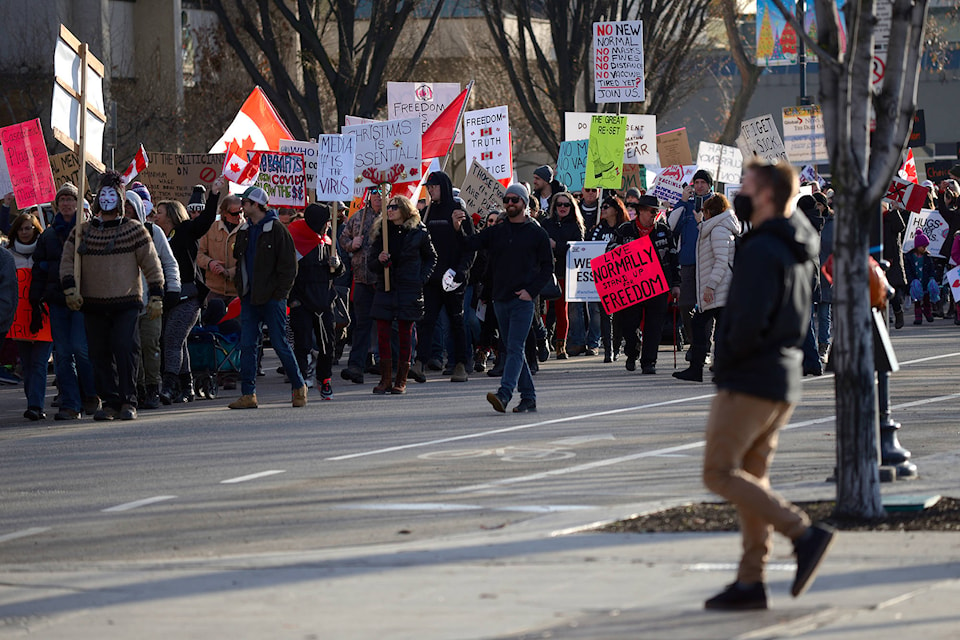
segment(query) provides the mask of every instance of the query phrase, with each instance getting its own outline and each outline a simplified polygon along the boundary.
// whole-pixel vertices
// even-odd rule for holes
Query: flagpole
[[[457,129],[460,127],[461,120],[471,93],[471,92],[476,80],[471,80],[466,87],[467,94],[462,104],[456,121],[457,125],[454,130],[454,134],[451,138],[447,151],[444,156],[444,160],[441,166],[441,170],[445,172],[446,165],[455,143]]]

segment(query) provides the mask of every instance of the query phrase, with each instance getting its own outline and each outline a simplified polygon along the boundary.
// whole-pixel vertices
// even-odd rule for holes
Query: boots
[[[148,384],[145,388],[143,403],[140,403],[140,408],[145,409],[155,409],[160,406],[159,390],[157,385]]]
[[[954,324],[956,325],[960,325],[960,303],[955,304],[955,311]]]
[[[566,349],[565,340],[555,340],[556,354],[556,359],[561,360],[569,358]]]
[[[914,301],[913,308],[914,306],[915,318],[913,324],[916,325],[921,325],[923,321],[922,312],[922,301]]]
[[[192,375],[188,373],[179,375],[179,388],[180,392],[177,396],[173,398],[172,402],[177,403],[182,403],[193,402],[195,398],[195,394],[193,386]]]
[[[162,376],[162,382],[159,391],[159,397],[161,402],[165,405],[170,405],[174,400],[180,396],[180,385],[178,375],[164,372]]]
[[[381,356],[380,367],[381,378],[378,384],[373,389],[373,393],[379,395],[384,395],[390,392],[392,387],[392,362],[390,358]]]
[[[899,310],[894,310],[894,329],[901,329],[904,325],[904,316],[902,308]]]
[[[397,395],[405,393],[406,387],[407,377],[410,370],[410,366],[409,361],[399,363],[396,379],[390,391],[391,394],[395,394]]]
[[[703,382],[703,364],[691,363],[687,369],[682,371],[676,371],[671,375],[676,379],[695,382]]]
[[[931,304],[928,297],[925,297],[923,304],[923,314],[929,324],[934,321],[934,317]]]
[[[468,376],[465,365],[462,363],[457,363],[452,373],[451,382],[464,382],[468,381]]]
[[[418,383],[426,383],[426,376],[424,372],[424,366],[422,361],[416,360],[412,368],[409,368],[408,372],[410,377]]]

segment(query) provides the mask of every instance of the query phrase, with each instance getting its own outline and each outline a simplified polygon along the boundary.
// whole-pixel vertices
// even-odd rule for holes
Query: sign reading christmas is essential
[[[658,164],[656,129],[656,115],[626,114],[627,122],[627,128],[624,146],[624,164]],[[596,114],[585,112],[565,112],[564,117],[565,140],[587,140],[589,136],[591,119]]]
[[[503,197],[507,189],[488,171],[484,167],[474,160],[461,187],[460,196],[466,204],[468,213],[485,213],[492,208],[501,209]]]
[[[907,227],[904,233],[903,250],[906,254],[914,248],[914,241],[917,230],[922,230],[930,242],[928,248],[929,254],[938,255],[949,234],[949,226],[938,210],[923,209],[919,212],[912,213],[907,223]]]
[[[387,82],[387,102],[389,119],[395,120],[413,117],[420,117],[422,126],[422,133],[426,130],[451,102],[457,98],[461,91],[459,83],[396,82]],[[455,143],[462,143],[462,124],[458,124]]]
[[[475,160],[502,183],[512,180],[513,171],[508,110],[507,106],[499,106],[480,110],[465,112],[463,118],[466,162],[471,163]]]
[[[395,120],[343,127],[342,133],[355,135],[356,149],[354,171],[354,187],[365,187],[389,183],[406,182],[420,177],[421,169],[421,147],[422,129],[419,117]]]
[[[600,256],[605,252],[607,244],[605,241],[581,241],[568,243],[565,288],[565,301],[570,302],[600,302],[600,298],[594,283],[594,278],[591,266],[592,260]]]
[[[185,203],[189,200],[194,185],[200,184],[209,189],[222,171],[226,154],[185,154],[149,152],[150,165],[138,175],[138,179],[149,188],[152,202],[156,203],[162,200],[178,200]]]
[[[908,211],[917,213],[921,211],[926,203],[928,193],[930,189],[914,183],[894,176],[882,200],[897,208],[904,209]]]
[[[725,183],[739,183],[742,172],[743,158],[739,148],[701,141],[698,146],[697,167],[708,170],[717,181]]]
[[[622,183],[623,150],[626,128],[626,118],[622,116],[610,115],[597,115],[592,118],[584,183],[584,188],[602,188],[619,189]]]
[[[744,158],[748,159],[757,156],[771,163],[782,161],[790,161],[772,115],[766,114],[741,122],[741,134],[738,138],[738,145],[744,153]]]
[[[579,191],[583,188],[587,162],[588,140],[568,140],[560,143],[555,177],[572,192]]]
[[[0,129],[0,140],[17,206],[22,209],[53,201],[57,190],[54,182],[39,118]]]
[[[600,301],[606,313],[610,314],[669,291],[669,286],[654,247],[648,235],[618,247],[591,260],[591,269]]]
[[[266,152],[259,152],[259,173],[253,185],[263,189],[267,194],[270,209],[283,207],[298,209],[304,209],[307,204],[306,181],[306,165],[303,155],[298,153]]]
[[[783,138],[786,154],[794,164],[824,164],[829,162],[827,151],[825,132],[822,113],[819,105],[784,107],[782,110]]]
[[[353,197],[354,175],[356,148],[356,142],[354,136],[346,134],[324,134],[317,137],[317,157],[316,198],[321,201],[348,200]]]
[[[599,22],[593,24],[593,40],[595,103],[635,102],[645,102],[643,39],[643,21],[635,21]]]

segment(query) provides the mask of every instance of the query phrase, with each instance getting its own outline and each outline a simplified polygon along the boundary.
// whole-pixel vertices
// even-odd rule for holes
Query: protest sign
[[[354,134],[356,147],[354,171],[354,187],[370,186],[389,183],[405,182],[414,179],[419,179],[421,170],[421,147],[422,129],[418,117],[344,127],[343,134]]]
[[[225,154],[184,154],[148,152],[151,160],[150,165],[137,177],[150,191],[152,201],[156,203],[162,200],[176,200],[186,203],[189,199],[194,185],[199,184],[209,188],[222,171]]]
[[[928,252],[934,255],[938,255],[949,233],[949,226],[937,210],[923,209],[919,212],[912,213],[908,221],[906,231],[904,232],[903,251],[908,252],[914,248],[914,239],[917,230],[921,228],[930,241]]]
[[[950,178],[949,171],[956,162],[952,160],[938,160],[929,162],[924,166],[926,178],[938,185],[942,181]]]
[[[716,181],[726,183],[739,182],[742,171],[742,155],[739,148],[701,141],[698,148],[697,167],[708,170]]]
[[[315,142],[308,142],[280,139],[278,151],[285,153],[298,153],[303,156],[305,164],[305,173],[306,187],[310,189],[316,189],[318,166],[318,144]]]
[[[624,164],[654,164],[658,163],[656,131],[656,115],[626,114],[627,124],[624,147]],[[589,138],[591,117],[598,114],[583,112],[565,112],[564,119],[565,140],[585,140]]]
[[[813,164],[829,162],[827,151],[825,133],[822,113],[819,105],[786,107],[782,108],[783,137],[786,153],[792,163],[797,164]]]
[[[738,140],[738,145],[743,153],[744,158],[748,159],[754,156],[758,156],[771,163],[775,163],[781,160],[790,161],[779,132],[770,113],[741,122],[741,134],[742,142]]]
[[[882,202],[886,202],[895,207],[904,209],[911,212],[920,212],[926,203],[928,193],[930,189],[914,183],[894,176],[885,194],[882,199]]]
[[[741,187],[740,183],[724,183],[724,195],[732,205],[734,199],[739,192]]]
[[[50,156],[50,163],[53,175],[55,186],[59,187],[68,181],[77,186],[80,184],[80,164],[76,153],[70,151]]]
[[[8,172],[18,208],[22,209],[53,201],[57,190],[54,184],[52,173],[39,118],[0,129],[0,143],[6,162]]]
[[[512,179],[513,169],[508,110],[507,106],[499,106],[480,110],[465,112],[463,118],[466,162],[471,163],[475,160],[506,186]]]
[[[665,168],[659,173],[651,186],[650,194],[656,197],[670,207],[681,199],[684,189],[683,184],[685,181],[685,171],[683,166],[675,165]]]
[[[960,265],[948,271],[944,275],[944,282],[950,285],[953,298],[955,302],[960,303]]]
[[[287,208],[302,209],[306,207],[307,202],[305,170],[305,161],[303,155],[298,153],[264,152],[258,152],[260,157],[259,173],[253,185],[263,189],[267,195],[270,208],[286,207]]]
[[[565,185],[572,192],[580,191],[583,187],[587,161],[588,140],[561,141],[558,156],[555,178]]]
[[[623,179],[621,187],[621,191],[625,191],[631,188],[636,188],[645,192],[647,189],[646,171],[644,165],[632,164],[625,164],[623,168]]]
[[[460,196],[464,201],[467,207],[467,213],[485,213],[491,208],[501,208],[506,189],[495,177],[477,162],[473,161],[460,190]]]
[[[52,340],[48,314],[44,313],[41,330],[35,334],[29,330],[32,318],[32,306],[28,304],[21,304],[17,307],[14,321],[6,336],[8,340],[18,340],[51,342]],[[32,276],[32,270],[28,268],[20,268],[16,270],[17,276],[19,300],[28,300]]]
[[[660,166],[685,165],[693,164],[693,159],[690,150],[686,129],[682,128],[663,133],[656,136],[659,159]]]
[[[670,290],[655,249],[649,236],[645,236],[609,251],[592,260],[591,265],[595,285],[602,305],[606,313],[610,314]]]
[[[107,121],[103,89],[105,69],[103,63],[92,54],[87,43],[82,43],[61,23],[55,47],[54,60],[54,81],[51,108],[51,127],[54,137],[79,157],[82,149],[82,164],[91,164],[99,171],[106,171],[101,159],[104,133]],[[86,190],[82,177],[78,187],[82,193]]]
[[[13,191],[13,187],[7,167],[5,157],[0,149],[0,198]]]
[[[813,165],[807,165],[801,170],[799,178],[801,183],[806,182],[816,182],[822,188],[826,186],[826,181],[821,177],[816,169]]]
[[[617,189],[622,186],[623,152],[626,127],[626,118],[622,116],[610,115],[595,115],[592,119],[588,147],[586,171],[584,181],[584,188],[604,188]]]
[[[364,124],[370,124],[374,123],[379,122],[378,120],[356,116],[346,115],[344,121],[344,126],[352,126]]]
[[[908,146],[912,148],[916,148],[925,146],[927,142],[925,123],[925,115],[923,109],[917,109],[914,115]]]
[[[432,124],[448,105],[458,97],[461,91],[459,83],[394,82],[387,82],[387,93],[388,119],[395,120],[414,117],[420,117],[423,133]],[[458,123],[455,143],[463,143],[462,124]]]
[[[565,288],[565,301],[570,302],[600,302],[600,298],[594,283],[594,278],[591,263],[593,259],[602,255],[606,250],[607,243],[603,241],[580,241],[568,243]]]
[[[343,201],[351,199],[353,195],[356,142],[353,136],[345,134],[325,134],[318,136],[317,145],[317,160],[316,197],[318,201]]]
[[[634,102],[645,102],[643,39],[643,22],[638,20],[613,22],[597,22],[593,24],[593,42],[595,102],[599,103]]]

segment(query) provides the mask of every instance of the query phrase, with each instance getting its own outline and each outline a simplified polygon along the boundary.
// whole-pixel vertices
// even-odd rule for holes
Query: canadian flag
[[[211,148],[209,154],[230,152],[232,142],[240,151],[242,157],[247,151],[260,150],[279,151],[279,143],[281,139],[291,140],[295,138],[286,126],[260,87],[256,87],[246,100],[234,120],[222,136]]]
[[[492,160],[493,158],[493,152],[482,152],[480,155],[480,160],[483,161],[488,160]]]
[[[919,213],[925,204],[929,190],[927,188],[911,182],[907,180],[894,177],[888,187],[886,194],[883,196],[882,201],[911,212]]]
[[[909,149],[906,160],[903,165],[898,174],[902,179],[918,185],[919,183],[916,165],[912,149]]]
[[[489,128],[481,128],[479,133],[481,137],[492,135],[492,127],[487,127]]]
[[[246,153],[241,154],[241,150],[232,143],[226,157],[221,174],[232,182],[242,186],[248,186],[254,182],[259,174],[260,152],[254,152],[248,160],[243,157]]]
[[[126,170],[121,177],[121,181],[123,185],[128,185],[139,172],[147,168],[149,164],[149,159],[142,144],[141,144],[135,156]]]

